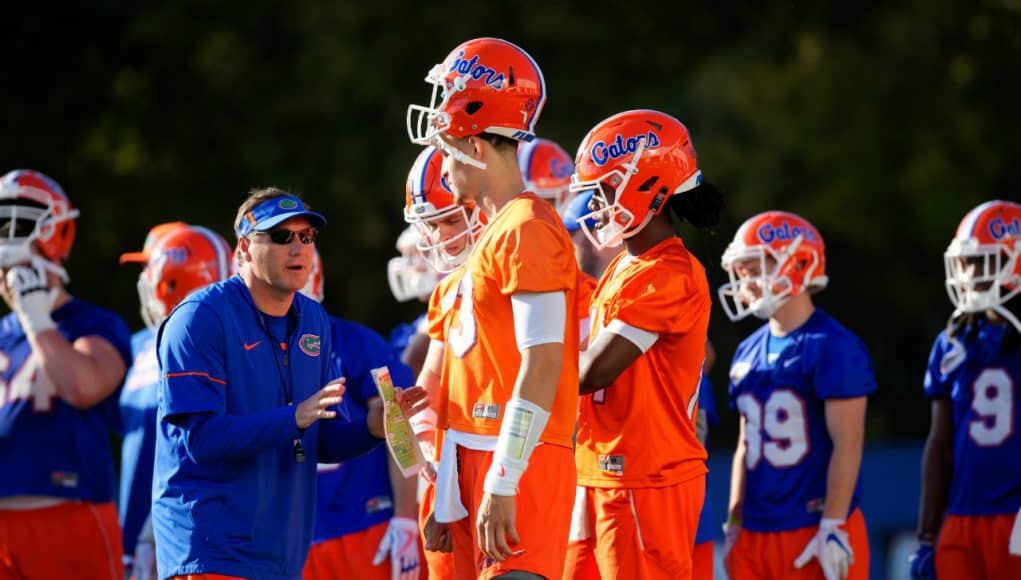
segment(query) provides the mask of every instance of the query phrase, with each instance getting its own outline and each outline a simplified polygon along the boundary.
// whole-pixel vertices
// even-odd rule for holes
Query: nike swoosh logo
[[[253,343],[244,343],[243,346],[246,351],[249,351],[256,347],[264,341],[260,340]]]
[[[800,355],[798,355],[784,361],[783,363],[783,367],[786,368],[790,367],[792,365],[800,359]]]

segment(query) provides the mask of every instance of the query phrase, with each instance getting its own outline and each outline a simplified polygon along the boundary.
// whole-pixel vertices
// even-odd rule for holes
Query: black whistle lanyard
[[[284,391],[286,402],[289,407],[294,406],[293,393],[292,374],[289,368],[289,351],[291,339],[296,329],[294,317],[289,310],[287,317],[287,335],[284,343],[280,343],[270,330],[264,315],[260,311],[259,316],[260,323],[271,344],[275,366]],[[295,459],[297,463],[303,463],[305,459],[305,452],[300,437],[292,439]],[[282,350],[283,361],[282,365],[277,353],[278,348],[281,348],[281,344],[286,345]]]

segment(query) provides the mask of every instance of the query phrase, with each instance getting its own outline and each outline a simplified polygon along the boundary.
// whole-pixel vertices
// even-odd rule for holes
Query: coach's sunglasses
[[[302,244],[306,245],[314,243],[318,237],[318,233],[317,229],[311,227],[304,230],[294,231],[287,229],[278,229],[267,231],[255,231],[254,233],[268,236],[271,241],[275,244],[284,245],[290,244],[296,235]]]

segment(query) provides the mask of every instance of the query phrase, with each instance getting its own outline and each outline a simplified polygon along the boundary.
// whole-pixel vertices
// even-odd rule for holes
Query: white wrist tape
[[[484,490],[495,495],[510,496],[516,495],[518,484],[528,464],[529,460],[550,417],[550,412],[527,400],[515,397],[508,402],[498,438],[492,464],[485,478]]]
[[[823,518],[820,522],[819,529],[827,531],[831,531],[836,528],[845,524],[845,519],[831,518]]]
[[[34,336],[42,332],[57,328],[51,316],[51,311],[55,296],[55,292],[46,286],[46,272],[40,268],[18,265],[9,269],[6,275],[6,283],[12,295],[13,306],[23,330],[27,336]]]
[[[413,432],[416,436],[429,431],[435,431],[438,418],[436,412],[432,408],[428,407],[412,416],[409,420]]]

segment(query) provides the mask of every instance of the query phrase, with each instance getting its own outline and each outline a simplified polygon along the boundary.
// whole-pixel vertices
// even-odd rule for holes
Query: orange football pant
[[[244,578],[240,577],[209,573],[199,573],[201,574],[178,575],[178,576],[171,577],[167,580],[245,580]]]
[[[730,578],[734,580],[754,579],[801,580],[815,580],[823,578],[823,572],[817,559],[813,558],[806,566],[798,570],[794,566],[794,562],[817,533],[817,525],[780,532],[757,532],[745,530],[740,531],[730,552],[728,568]],[[842,527],[848,534],[854,562],[849,569],[848,580],[867,580],[869,571],[869,547],[865,520],[860,509],[855,509]]]
[[[0,510],[0,580],[15,580],[41,578],[83,578],[123,580],[122,539],[116,508],[113,502],[99,504],[81,501],[67,501],[50,507],[28,510]]]
[[[935,552],[935,564],[937,576],[941,578],[1021,578],[1021,557],[1011,555],[1008,551],[1009,538],[1016,515],[1013,513],[1005,515],[983,516],[964,516],[948,515],[944,521],[939,536]]]
[[[713,580],[714,576],[714,542],[710,540],[694,546],[692,554],[692,578],[699,580]]]
[[[585,507],[588,521],[593,523],[590,537],[584,541],[572,543],[565,569],[564,579],[583,580],[598,578],[685,579],[692,578],[692,553],[699,516],[704,498],[705,476],[701,475],[676,485],[658,488],[585,488]]]
[[[485,476],[492,462],[493,452],[473,450],[458,446],[459,480],[461,499],[469,514],[466,518],[450,524],[454,553],[454,577],[459,580],[478,579],[486,580],[514,570],[529,572],[554,580],[561,577],[567,546],[576,479],[573,449],[543,443],[534,450],[526,470],[519,483],[516,499],[516,527],[520,542],[510,548],[520,553],[500,563],[484,557],[479,549],[475,521],[484,492],[483,487]]]
[[[391,566],[389,557],[379,565],[371,564],[390,522],[383,522],[365,529],[312,545],[303,570],[303,578],[307,580],[326,580],[336,578],[356,578],[360,580],[389,580],[391,576]]]

